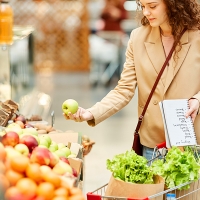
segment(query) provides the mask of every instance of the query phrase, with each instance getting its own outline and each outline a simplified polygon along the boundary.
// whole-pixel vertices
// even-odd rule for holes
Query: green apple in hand
[[[67,99],[67,100],[63,102],[62,107],[63,112],[64,112],[67,116],[70,111],[72,114],[73,114],[77,112],[78,108],[78,104],[75,100],[71,99]]]

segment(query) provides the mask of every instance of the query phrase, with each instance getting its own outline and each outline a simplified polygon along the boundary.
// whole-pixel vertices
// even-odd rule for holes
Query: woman
[[[181,39],[158,84],[150,102],[140,129],[140,137],[143,147],[143,154],[147,159],[151,158],[153,148],[158,144],[165,141],[164,130],[161,113],[158,103],[164,99],[189,99],[189,104],[190,108],[186,114],[186,117],[191,116],[195,126],[195,131],[197,135],[197,139],[200,143],[200,116],[198,112],[200,104],[200,5],[194,0],[141,0],[136,2],[142,8],[143,16],[141,21],[142,26],[132,31],[126,53],[126,59],[121,77],[115,89],[111,91],[99,102],[92,107],[88,109],[79,108],[76,114],[70,114],[65,118],[79,122],[83,121],[87,121],[90,126],[94,126],[116,113],[129,103],[134,95],[136,85],[138,88],[138,115],[140,115],[150,92],[158,74],[174,42],[178,39],[179,35],[184,28],[187,28]]]

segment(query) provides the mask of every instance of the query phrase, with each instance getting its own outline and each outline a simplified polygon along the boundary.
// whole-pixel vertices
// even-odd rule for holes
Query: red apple
[[[20,121],[24,123],[25,124],[26,124],[26,120],[24,116],[22,115],[20,115],[15,118],[15,122],[18,121]]]
[[[34,163],[37,163],[41,165],[49,165],[51,160],[50,157],[50,152],[47,148],[37,147],[32,151],[32,153],[30,157],[30,161]]]
[[[52,152],[48,153],[50,154],[50,162],[49,166],[53,168],[59,161],[59,157],[54,153]]]
[[[61,160],[70,165],[70,163],[68,159],[64,157],[60,157],[60,161]]]
[[[15,121],[15,123],[19,125],[23,130],[24,127],[24,123],[21,121]]]
[[[35,139],[36,138],[31,135],[25,135],[20,138],[20,142],[19,143],[25,144],[28,148],[30,153],[31,152],[32,152],[34,148],[38,146],[38,141]]]
[[[57,174],[59,175],[63,175],[67,173],[71,174],[72,176],[73,170],[72,172],[72,167],[68,164],[60,160],[59,161],[55,166],[54,166],[52,170]]]
[[[78,174],[75,168],[72,167],[72,174],[76,177],[78,177]]]
[[[7,132],[2,138],[2,144],[5,146],[11,146],[13,147],[18,144],[20,139],[19,140],[19,136],[16,132],[12,131],[9,131],[11,132]]]

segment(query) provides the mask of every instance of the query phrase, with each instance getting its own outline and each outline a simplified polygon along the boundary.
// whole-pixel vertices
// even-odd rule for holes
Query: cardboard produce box
[[[67,147],[69,142],[72,143],[76,143],[81,144],[81,137],[79,133],[77,132],[71,131],[73,130],[67,130],[69,131],[61,132],[56,132],[55,130],[55,133],[49,133],[49,135],[53,141],[55,141],[57,143],[64,143]]]
[[[47,134],[51,137],[51,139],[57,143],[62,143],[69,147],[72,153],[75,154],[75,157],[71,157],[67,159],[69,160],[71,167],[72,167],[77,171],[78,175],[78,177],[74,179],[74,178],[69,177],[65,177],[63,178],[68,179],[68,183],[69,182],[75,186],[77,186],[79,181],[80,181],[83,165],[83,155],[81,141],[80,133],[72,131],[67,131],[65,132],[55,133],[51,133]],[[69,180],[70,178],[70,182]]]
[[[83,158],[82,151],[81,139],[81,135],[77,132],[72,131],[70,130],[71,131],[61,132],[50,133],[48,134],[51,138],[51,139],[57,143],[62,143],[66,145],[66,146],[70,148],[71,152],[77,155],[75,156],[81,159]]]
[[[159,176],[154,176],[154,184],[139,184],[124,182],[125,181],[115,179],[112,175],[111,177],[107,187],[105,194],[105,196],[121,197],[134,198],[141,198],[141,199],[164,191],[164,183],[165,183],[163,178]],[[160,196],[153,199],[151,200],[163,200],[163,195]]]

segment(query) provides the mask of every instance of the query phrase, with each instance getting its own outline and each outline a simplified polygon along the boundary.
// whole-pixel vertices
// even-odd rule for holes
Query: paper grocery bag
[[[121,197],[132,198],[141,198],[141,199],[161,192],[164,191],[164,179],[160,176],[154,176],[154,184],[137,184],[125,182],[124,181],[115,179],[112,175],[111,177],[107,187],[105,194],[105,196]],[[160,195],[160,196],[153,199],[150,200],[163,200],[163,195]]]

